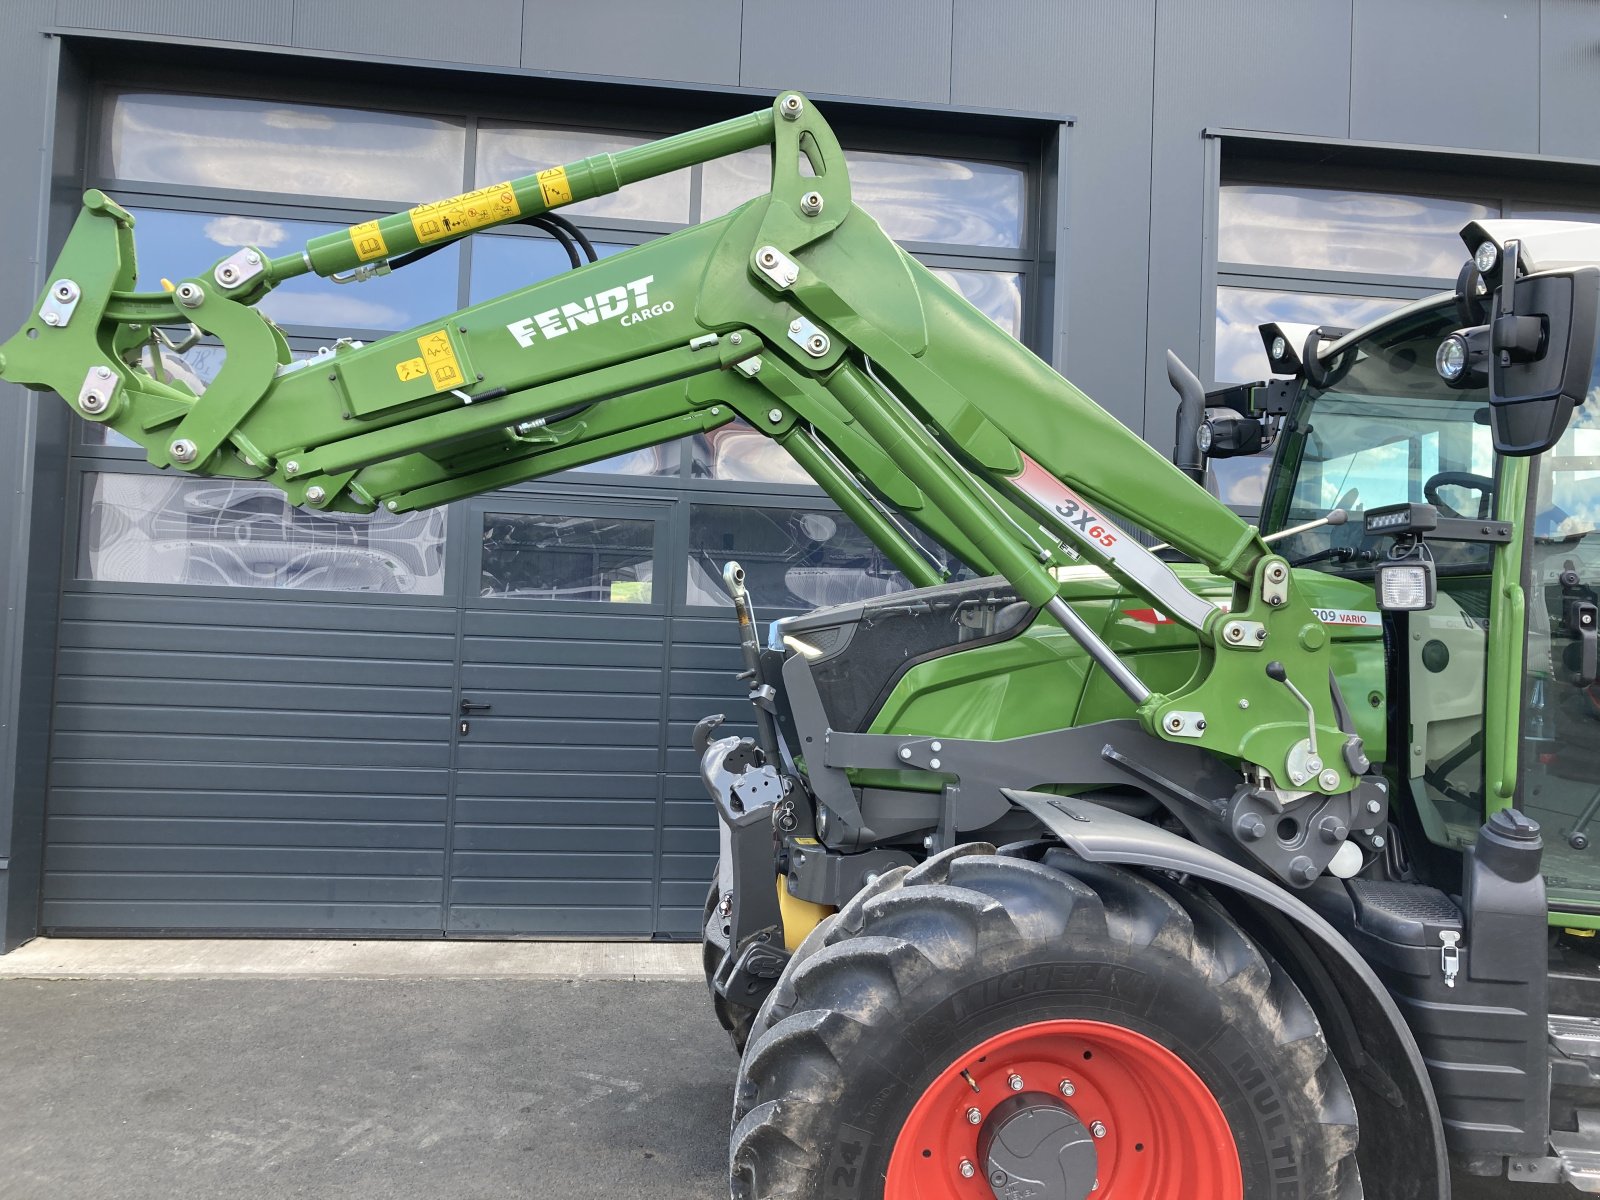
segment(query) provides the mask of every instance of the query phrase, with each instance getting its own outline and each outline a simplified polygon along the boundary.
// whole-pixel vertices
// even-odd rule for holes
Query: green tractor
[[[1172,359],[1180,400],[1175,466],[977,313],[854,206],[840,144],[807,99],[792,91],[750,116],[379,218],[275,258],[248,246],[160,293],[135,292],[133,219],[93,191],[27,324],[0,348],[0,378],[58,395],[179,473],[268,481],[311,510],[406,513],[744,419],[781,443],[915,587],[777,622],[763,640],[738,565],[728,564],[755,721],[752,736],[724,735],[715,716],[694,731],[723,844],[705,915],[705,967],[718,1015],[742,1047],[729,1158],[739,1200],[1111,1200],[1448,1197],[1450,1167],[1600,1191],[1599,873],[1587,853],[1600,802],[1600,691],[1596,691],[1600,406],[1591,395],[1600,313],[1600,228],[1492,221],[1462,231],[1470,259],[1454,291],[1359,330],[1264,331],[1278,379],[1209,395]],[[280,282],[310,272],[353,284],[514,220],[538,225],[570,247],[574,270],[373,343],[345,341],[304,363],[254,305]],[[554,208],[756,145],[772,147],[772,190],[726,216],[596,262]],[[1259,530],[1199,486],[1203,459],[1275,447]],[[227,361],[202,392],[163,359],[193,336],[221,342]]]

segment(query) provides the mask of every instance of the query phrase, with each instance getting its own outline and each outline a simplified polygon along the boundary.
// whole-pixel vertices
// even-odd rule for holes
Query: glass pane
[[[745,568],[748,586],[758,610],[800,610],[870,598],[910,588],[910,584],[866,536],[840,512],[816,507],[785,508],[698,504],[691,507],[687,594],[689,604],[732,606],[721,582],[723,566],[735,559]]]
[[[480,572],[480,595],[500,599],[510,597],[614,603],[651,603],[653,581],[654,521],[603,517],[486,513],[483,520],[483,547]]]
[[[323,513],[293,508],[278,489],[262,483],[93,472],[85,478],[78,576],[91,580],[328,591],[442,595],[445,520],[443,509],[407,515]]]
[[[647,143],[646,137],[511,126],[485,122],[479,131],[475,186],[483,187],[602,153],[614,153]],[[630,185],[616,192],[563,207],[563,215],[595,216],[620,220],[641,220],[688,224],[690,220],[690,171],[686,169]]]
[[[981,246],[1019,247],[1022,239],[1025,175],[1020,168],[963,160],[847,150],[853,200],[897,240]],[[770,152],[763,148],[708,162],[702,170],[702,219],[718,216],[769,190],[771,181]]]
[[[1220,195],[1218,257],[1220,262],[1356,272],[1372,272],[1453,280],[1467,256],[1458,231],[1468,222],[1498,215],[1491,207],[1470,201],[1340,190],[1249,185],[1223,185]]]
[[[1021,274],[1013,272],[994,272],[938,267],[932,267],[931,271],[961,294],[967,300],[1013,337],[1019,337],[1022,318]]]
[[[1292,292],[1221,286],[1217,289],[1215,352],[1212,379],[1220,384],[1247,382],[1269,378],[1272,373],[1257,326],[1270,321],[1358,328],[1410,302],[1402,298]]]
[[[474,238],[468,302],[475,304],[509,293],[571,269],[570,260],[565,250],[552,238],[543,234],[536,236],[490,235]],[[631,247],[625,245],[593,241],[598,256],[604,258]]]
[[[741,420],[691,438],[691,477],[704,479],[793,484],[812,484],[812,480],[796,460],[776,442]]]
[[[396,331],[445,315],[457,306],[460,247],[451,246],[401,270],[357,284],[339,285],[313,275],[296,276],[274,289],[256,306],[281,325],[307,326],[341,332],[347,330]],[[345,227],[313,221],[134,208],[140,269],[137,287],[153,291],[163,277],[174,281],[203,273],[233,249],[252,244],[276,256],[298,249],[311,238]]]
[[[1583,672],[1583,641],[1579,633],[1582,606],[1595,604],[1600,592],[1600,393],[1593,391],[1556,446],[1536,461],[1533,540],[1528,555],[1526,669],[1530,677],[1527,693],[1529,710],[1524,724],[1526,780],[1520,805],[1546,828],[1544,870],[1553,909],[1565,900],[1592,903],[1600,884],[1600,685]]]
[[[465,128],[460,124],[423,117],[353,109],[231,98],[132,93],[113,98],[100,169],[111,177],[200,187],[250,190],[270,193],[420,201],[460,193],[465,165]]]
[[[1590,223],[1600,222],[1600,209],[1588,209],[1572,207],[1532,207],[1508,206],[1506,216],[1510,218],[1532,220],[1545,220]]]

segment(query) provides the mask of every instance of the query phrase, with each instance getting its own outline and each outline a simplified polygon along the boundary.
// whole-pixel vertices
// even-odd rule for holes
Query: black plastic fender
[[[1451,1176],[1438,1104],[1420,1051],[1396,1004],[1369,965],[1330,923],[1289,891],[1206,848],[1142,820],[1083,799],[1005,788],[1006,798],[1035,817],[1075,853],[1088,861],[1181,873],[1219,886],[1218,900],[1235,900],[1257,919],[1250,922],[1311,1000],[1356,1095],[1361,1121],[1359,1158],[1367,1200],[1449,1200]]]

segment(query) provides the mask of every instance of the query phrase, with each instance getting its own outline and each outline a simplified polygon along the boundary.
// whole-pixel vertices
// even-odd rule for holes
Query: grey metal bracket
[[[39,318],[45,325],[57,328],[65,327],[69,324],[81,296],[81,290],[74,280],[63,278],[53,283],[39,312]]]

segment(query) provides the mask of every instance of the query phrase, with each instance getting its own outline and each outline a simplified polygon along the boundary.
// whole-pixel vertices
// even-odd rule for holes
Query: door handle
[[[466,699],[462,699],[459,706],[461,713],[466,714],[488,711],[492,708],[492,704],[476,702]]]
[[[1579,686],[1589,686],[1596,683],[1599,654],[1597,650],[1597,627],[1600,623],[1600,608],[1593,602],[1585,600],[1568,600],[1566,608],[1566,628],[1577,638],[1576,655],[1568,654],[1566,664],[1573,674],[1572,682]]]

